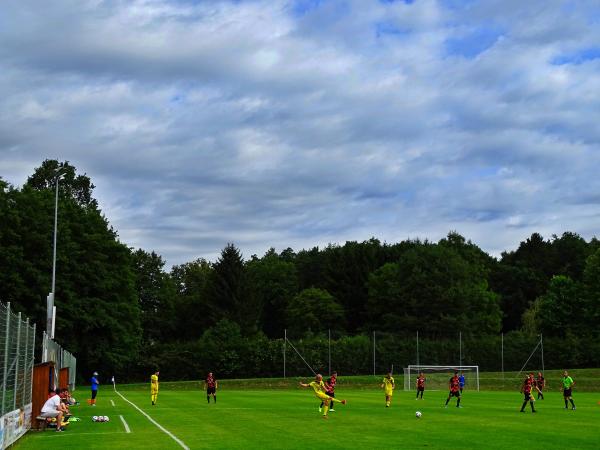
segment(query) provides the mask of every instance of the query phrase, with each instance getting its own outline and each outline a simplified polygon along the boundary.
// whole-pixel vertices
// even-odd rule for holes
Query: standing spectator
[[[94,372],[92,377],[90,381],[91,381],[91,398],[90,402],[91,406],[96,406],[96,398],[98,390],[99,382],[97,378],[98,376],[98,372]]]
[[[44,418],[56,418],[57,427],[56,432],[63,432],[63,418],[66,411],[66,406],[61,402],[60,393],[60,389],[56,389],[52,394],[46,401],[42,407],[40,416]]]

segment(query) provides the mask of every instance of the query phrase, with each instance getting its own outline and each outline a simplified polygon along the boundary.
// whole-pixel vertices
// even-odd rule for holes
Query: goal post
[[[404,391],[416,390],[416,380],[420,372],[423,372],[426,378],[426,389],[435,390],[447,390],[449,378],[457,371],[465,376],[465,389],[470,390],[476,389],[478,392],[480,387],[479,378],[479,366],[459,366],[420,365],[410,365],[404,369]]]

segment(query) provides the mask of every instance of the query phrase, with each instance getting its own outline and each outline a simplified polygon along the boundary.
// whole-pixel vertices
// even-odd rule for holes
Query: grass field
[[[523,396],[517,392],[465,391],[461,410],[451,405],[443,409],[446,391],[426,391],[424,401],[415,401],[412,392],[396,391],[391,408],[385,409],[383,391],[362,384],[373,377],[357,377],[345,385],[340,383],[337,396],[348,400],[348,406],[338,405],[328,421],[323,420],[317,410],[318,402],[311,391],[297,388],[259,389],[242,382],[235,384],[222,382],[217,404],[208,405],[203,392],[190,389],[199,384],[181,383],[162,383],[158,406],[150,406],[148,385],[122,386],[118,391],[191,449],[212,448],[290,448],[385,448],[422,449],[480,449],[537,448],[545,450],[556,449],[600,449],[600,393],[574,391],[577,411],[565,410],[561,395],[558,391],[547,392],[545,400],[536,402],[538,414],[518,413]],[[69,425],[67,432],[31,432],[16,444],[17,450],[48,448],[71,449],[179,449],[184,448],[115,392],[105,387],[100,393],[97,407],[82,405],[74,408],[74,414],[84,420]],[[95,423],[90,420],[93,415],[108,415],[112,420],[107,423]],[[422,411],[423,418],[415,419],[416,410]],[[123,417],[129,428],[129,434],[119,416]],[[88,392],[79,390],[80,396]]]

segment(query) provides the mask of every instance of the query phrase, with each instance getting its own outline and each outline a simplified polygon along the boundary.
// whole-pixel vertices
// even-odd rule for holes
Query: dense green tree
[[[199,338],[205,330],[215,323],[216,315],[211,314],[210,293],[210,286],[213,270],[211,264],[203,258],[194,261],[174,266],[171,271],[171,276],[177,292],[174,308],[175,321],[178,325],[175,338],[184,340]]]
[[[169,274],[164,271],[165,262],[158,254],[138,249],[132,253],[133,267],[135,278],[135,284],[141,316],[141,323],[143,332],[142,337],[145,343],[151,345],[156,341],[169,339],[174,336],[177,326],[174,322],[175,315],[174,304],[176,293],[174,283]]]
[[[582,304],[581,289],[577,282],[566,276],[562,275],[558,275],[552,278],[546,293],[539,297],[525,314],[524,321],[526,331],[533,333],[541,332],[548,335],[557,336],[563,336],[567,333],[574,331],[582,325],[580,321],[583,317],[581,308]]]
[[[298,291],[298,280],[296,268],[294,264],[279,256],[274,249],[270,249],[261,259],[255,259],[248,262],[247,268],[252,298],[254,298],[257,306],[262,313],[260,320],[262,330],[270,338],[282,337],[285,326],[285,312],[288,304]]]
[[[210,304],[210,312],[217,321],[224,318],[237,323],[244,333],[256,331],[260,315],[260,311],[255,298],[252,297],[245,266],[241,253],[233,244],[229,244],[222,250],[220,258],[214,264],[209,288]]]
[[[293,298],[286,309],[287,327],[294,336],[302,336],[308,332],[321,332],[329,330],[336,331],[344,328],[345,324],[344,311],[340,304],[336,302],[335,298],[325,290],[314,288],[309,288],[302,291]]]
[[[381,329],[386,331],[405,332],[423,330],[435,335],[448,335],[460,331],[474,333],[494,333],[499,331],[501,315],[497,296],[488,289],[486,278],[481,277],[482,269],[466,261],[454,250],[445,246],[427,244],[416,247],[406,252],[398,262],[386,264],[372,274],[369,280],[369,304],[370,326],[374,329]]]

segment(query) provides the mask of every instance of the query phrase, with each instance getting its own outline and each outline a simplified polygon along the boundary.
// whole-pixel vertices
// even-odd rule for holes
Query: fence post
[[[501,333],[501,364],[502,378],[504,383],[504,376],[505,378],[504,371],[504,335],[505,334]]]
[[[543,340],[543,336],[544,335],[540,334],[541,353],[542,372],[543,374],[545,373],[544,360],[544,355]]]
[[[29,366],[28,358],[29,352],[29,331],[30,327],[29,323],[29,319],[27,316],[26,320],[25,331],[25,340],[24,338],[25,349],[23,361],[23,389],[21,401],[21,404],[25,405],[29,403],[26,399],[26,388],[28,384],[31,370]]]
[[[416,343],[417,361],[417,366],[420,366],[419,349],[419,333],[417,330],[416,335]]]
[[[462,332],[459,332],[459,366],[462,366]]]
[[[373,374],[375,377],[376,373],[376,338],[375,331],[373,331]]]
[[[331,374],[331,331],[329,328],[328,333],[328,364],[329,372],[327,373]]]
[[[6,384],[8,373],[7,374],[8,367],[8,357],[10,330],[10,302],[8,302],[6,310],[6,334],[5,338],[4,361],[3,377],[2,394],[2,404],[0,410],[0,414],[4,416],[5,410]]]
[[[15,359],[14,380],[13,405],[13,410],[17,409],[17,400],[19,381],[19,358],[21,334],[21,312],[19,312],[17,318],[18,316],[17,329],[17,334],[16,339],[17,343]]]

